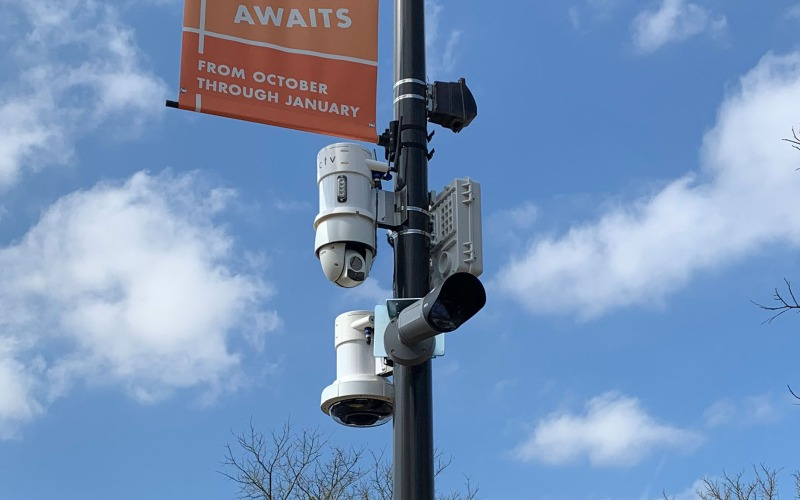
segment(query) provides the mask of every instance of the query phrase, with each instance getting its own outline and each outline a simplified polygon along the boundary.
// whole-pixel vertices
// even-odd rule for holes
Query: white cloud
[[[371,304],[383,304],[388,299],[393,297],[393,293],[391,289],[387,289],[383,288],[377,279],[370,277],[362,284],[356,287],[341,290],[341,299],[342,303],[352,304],[356,303]]]
[[[736,406],[729,400],[720,400],[715,403],[705,411],[704,416],[707,427],[715,427],[729,423],[735,417],[736,411]]]
[[[513,390],[519,383],[518,379],[502,379],[494,383],[492,394],[493,397],[507,397],[509,391]]]
[[[726,398],[716,402],[707,409],[704,415],[706,426],[712,428],[727,425],[748,426],[773,423],[781,419],[780,403],[776,403],[772,397],[768,395],[748,397],[736,402]]]
[[[59,1],[29,0],[22,2],[0,0],[5,16],[18,17],[20,21],[13,36],[0,38],[0,49],[7,58],[10,76],[0,79],[0,122],[4,131],[0,138],[0,189],[6,189],[17,181],[23,171],[37,169],[48,164],[62,164],[71,161],[73,141],[114,118],[125,119],[125,134],[133,133],[144,120],[161,112],[166,92],[164,82],[143,67],[142,59],[133,32],[120,21],[114,6],[94,0],[65,0]]]
[[[616,13],[628,0],[585,0],[582,5],[573,5],[567,10],[568,17],[573,28],[577,31],[582,31],[585,25],[592,23],[599,23],[607,21],[613,18]]]
[[[238,262],[231,237],[213,220],[233,195],[230,190],[206,187],[195,175],[172,176],[138,173],[123,184],[104,184],[63,197],[45,212],[38,223],[17,243],[0,249],[0,390],[0,437],[6,437],[77,383],[122,386],[132,398],[142,402],[158,401],[178,389],[200,388],[208,398],[236,386],[241,375],[240,354],[234,349],[235,332],[252,345],[263,344],[263,336],[279,324],[275,312],[260,310],[272,291],[253,273],[237,272]]]
[[[14,437],[17,426],[41,414],[43,410],[41,404],[33,398],[32,394],[36,388],[37,380],[24,365],[11,357],[9,352],[0,351],[0,440],[7,439]],[[0,342],[4,343],[1,337]]]
[[[484,222],[484,239],[488,238],[494,241],[503,241],[507,246],[511,247],[518,245],[523,244],[528,235],[540,218],[540,210],[537,206],[530,202],[525,202],[519,205],[492,213]]]
[[[785,17],[790,20],[795,20],[800,19],[800,3],[798,3],[790,7],[786,10]]]
[[[582,26],[581,19],[580,10],[577,6],[573,6],[568,9],[568,17],[572,26],[576,30],[580,30]]]
[[[457,59],[456,51],[462,34],[460,30],[452,30],[445,34],[442,33],[441,22],[444,7],[438,2],[434,0],[425,0],[426,18],[426,52],[427,76],[429,80],[446,79],[447,75],[454,70]],[[444,36],[445,42],[440,41]]]
[[[583,414],[555,413],[539,421],[532,433],[514,452],[516,458],[526,461],[534,461],[552,465],[564,465],[587,459],[594,466],[626,467],[636,465],[658,449],[668,449],[691,450],[700,443],[701,437],[693,432],[660,423],[645,411],[638,400],[615,393],[607,393],[589,400]]]
[[[526,202],[521,205],[502,213],[501,217],[506,218],[513,225],[515,229],[527,229],[533,226],[539,217],[539,210],[537,206],[530,202]]]
[[[800,101],[800,52],[784,56],[767,55],[741,81],[738,89],[727,98],[719,110],[716,125],[704,137],[700,174],[686,174],[651,196],[609,210],[596,221],[574,226],[561,236],[539,237],[531,242],[525,252],[514,257],[501,271],[496,281],[499,289],[512,296],[535,313],[573,313],[585,318],[600,315],[612,309],[637,304],[658,303],[667,294],[683,286],[697,273],[735,262],[778,242],[800,246],[800,213],[795,205],[800,186],[800,175],[795,170],[800,162],[797,152],[782,142],[797,120],[796,109],[786,104]]]
[[[706,485],[703,479],[698,479],[689,487],[683,491],[673,496],[668,494],[668,497],[674,500],[699,500],[702,498],[696,493],[699,491],[704,491]],[[663,500],[664,496],[660,496],[657,500]]]
[[[634,42],[638,50],[643,53],[652,53],[667,44],[682,41],[705,32],[709,33],[713,36],[719,36],[727,30],[727,21],[725,16],[714,17],[709,10],[704,7],[686,0],[662,0],[657,10],[644,10],[633,20]]]
[[[586,0],[586,4],[598,15],[603,16],[609,16],[618,9],[621,5],[628,0]]]
[[[313,204],[307,201],[293,200],[278,200],[274,202],[273,206],[277,209],[282,212],[298,212],[311,211],[314,209]]]

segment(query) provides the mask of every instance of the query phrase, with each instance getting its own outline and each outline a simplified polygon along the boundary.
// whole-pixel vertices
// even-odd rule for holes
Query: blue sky
[[[797,411],[785,385],[800,385],[797,365],[799,318],[790,314],[771,324],[749,300],[769,302],[773,288],[798,277],[800,153],[781,141],[800,125],[800,4],[794,1],[608,0],[482,2],[439,0],[428,2],[428,78],[450,80],[465,76],[479,103],[479,118],[459,136],[438,130],[429,184],[436,189],[467,175],[482,184],[487,307],[449,339],[447,356],[434,361],[436,443],[455,460],[440,482],[443,490],[458,488],[465,473],[480,484],[482,499],[655,499],[663,490],[686,499],[699,479],[761,463],[782,469],[783,497],[790,498],[790,472],[799,469]],[[13,500],[234,498],[237,488],[218,473],[227,442],[251,420],[265,432],[286,422],[331,432],[336,443],[389,448],[392,429],[353,430],[340,427],[319,411],[319,394],[335,377],[333,320],[341,312],[368,308],[390,296],[392,256],[383,236],[370,281],[348,292],[327,282],[313,253],[316,152],[335,139],[164,108],[164,100],[177,97],[182,3],[176,0],[0,0],[0,418],[0,497]],[[378,124],[391,120],[392,4],[381,2]]]

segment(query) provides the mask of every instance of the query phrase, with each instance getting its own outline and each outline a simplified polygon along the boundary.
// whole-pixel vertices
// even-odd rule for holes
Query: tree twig
[[[788,279],[784,278],[788,293],[788,298],[776,288],[773,295],[773,300],[778,304],[773,306],[768,306],[751,300],[751,302],[760,308],[767,311],[776,313],[765,321],[763,324],[771,323],[776,319],[787,312],[794,310],[800,312],[800,305],[793,292],[791,283]]]
[[[790,393],[795,399],[800,400],[800,396],[796,393],[795,393],[791,387],[792,386],[787,385],[787,387]],[[796,405],[800,405],[800,403],[795,403]]]
[[[800,138],[797,133],[793,126],[792,130],[792,134],[793,138],[791,139],[786,138],[782,141],[788,142],[796,149],[800,150]]]

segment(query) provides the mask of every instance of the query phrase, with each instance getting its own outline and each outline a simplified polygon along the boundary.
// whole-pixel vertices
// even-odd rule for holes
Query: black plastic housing
[[[432,109],[428,111],[428,118],[431,123],[440,125],[457,133],[470,124],[477,115],[477,105],[473,95],[466,85],[465,79],[461,78],[458,82],[434,82],[431,86]]]

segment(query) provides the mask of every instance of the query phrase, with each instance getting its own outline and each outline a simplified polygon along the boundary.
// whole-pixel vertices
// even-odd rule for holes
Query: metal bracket
[[[416,366],[430,359],[433,355],[435,344],[435,338],[428,338],[410,345],[403,343],[400,337],[396,319],[392,319],[387,327],[384,337],[385,349],[388,353],[388,357],[396,364],[407,366]]]
[[[422,230],[412,229],[406,229],[408,230],[403,230],[396,232],[396,236],[399,236],[413,234],[421,235],[427,237],[429,241],[433,239],[434,235],[428,232]]]
[[[397,299],[387,299],[385,304],[375,306],[374,311],[374,323],[375,327],[373,345],[374,354],[376,358],[390,358],[385,346],[385,335],[386,331],[393,319],[397,318],[402,310],[411,305],[419,299],[411,298],[401,298]],[[433,357],[440,357],[445,355],[445,334],[441,334],[434,337],[433,352]]]
[[[389,299],[386,301],[387,311],[391,319],[396,319],[403,310],[419,300],[418,298],[397,298],[395,299]]]
[[[434,111],[434,85],[426,83],[426,109],[429,114]]]
[[[377,223],[380,228],[387,229],[396,229],[402,226],[406,221],[408,217],[405,207],[406,203],[406,189],[399,192],[379,190],[377,192]]]

